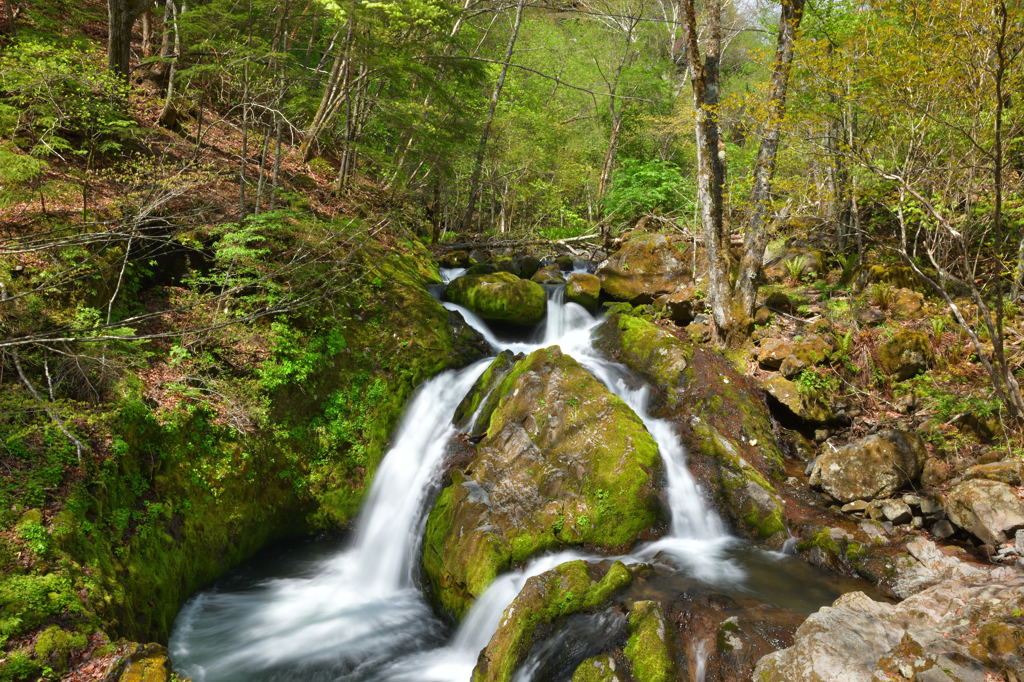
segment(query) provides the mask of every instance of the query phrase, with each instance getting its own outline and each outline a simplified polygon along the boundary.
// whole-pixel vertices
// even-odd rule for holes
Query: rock
[[[955,485],[949,492],[944,501],[946,513],[952,523],[969,532],[984,542],[994,545],[1000,545],[1013,537],[1016,529],[1024,527],[1024,501],[1017,496],[1011,486],[1001,482],[982,479],[971,479]]]
[[[894,524],[901,524],[909,522],[914,517],[909,506],[901,500],[893,499],[886,499],[873,501],[868,510],[868,515],[875,520],[886,520]]]
[[[468,324],[459,311],[449,310],[448,315],[454,354],[457,358],[460,365],[464,366],[488,356],[492,353],[491,347],[480,333]]]
[[[763,305],[772,310],[787,313],[793,313],[797,306],[793,299],[785,293],[781,291],[772,291],[765,299]]]
[[[796,278],[815,278],[825,271],[824,256],[821,251],[802,247],[791,246],[774,255],[764,267],[764,273],[767,280],[771,283],[775,283]]]
[[[630,583],[633,577],[629,569],[620,562],[615,562],[607,569],[578,560],[562,564],[551,570],[529,579],[515,599],[505,610],[498,629],[480,654],[472,675],[472,682],[509,682],[530,648],[538,628],[573,613],[593,608],[605,602],[611,594]]]
[[[129,655],[126,665],[118,678],[118,682],[171,682],[171,670],[166,649],[159,644],[148,644],[146,645],[139,645],[133,653]]]
[[[507,349],[498,354],[457,407],[452,421],[460,431],[468,432],[475,437],[482,437],[486,433],[491,416],[502,395],[497,389],[508,375],[517,362],[525,358],[522,354],[516,355]]]
[[[770,415],[760,393],[752,381],[742,376],[718,353],[683,340],[643,318],[620,314],[609,317],[595,332],[596,343],[608,354],[649,379],[664,397],[657,414],[674,424],[688,452],[688,463],[694,475],[715,498],[716,506],[733,524],[742,535],[773,548],[779,548],[788,536],[782,516],[783,503],[773,482],[785,478],[783,461]]]
[[[491,255],[486,250],[480,249],[472,249],[468,255],[468,263],[470,266],[474,265],[487,263],[491,261]]]
[[[916,480],[921,473],[926,451],[923,441],[915,434],[893,430],[888,430],[861,439],[840,448],[824,451],[817,459],[810,477],[810,484],[821,488],[834,498],[842,502],[847,502],[859,499],[869,500],[891,496],[904,486]]]
[[[797,375],[805,368],[822,364],[831,354],[833,350],[832,343],[824,336],[820,334],[810,334],[804,337],[799,337],[792,342],[790,355],[784,359],[779,368],[784,377],[791,378]]]
[[[793,344],[789,340],[780,338],[771,338],[762,340],[759,349],[757,359],[760,366],[765,369],[774,370],[778,370],[785,359],[793,354]]]
[[[934,515],[942,512],[942,506],[940,502],[934,498],[918,494],[909,493],[903,495],[901,499],[910,506],[918,508],[923,515]]]
[[[469,254],[465,251],[461,250],[457,250],[442,255],[438,260],[440,267],[451,268],[468,267],[470,264]]]
[[[629,617],[629,637],[624,651],[626,658],[630,661],[633,674],[636,679],[648,682],[669,682],[676,679],[673,659],[668,640],[666,623],[661,609],[657,603],[652,601],[637,601],[632,606]]]
[[[1018,529],[1015,534],[1015,548],[1018,554],[1024,556],[1024,529]]]
[[[921,331],[905,329],[898,332],[890,339],[879,346],[878,353],[879,365],[883,372],[890,375],[897,381],[904,381],[928,369],[932,364],[932,354],[928,335]]]
[[[1021,486],[1024,479],[1024,462],[1017,460],[1006,460],[985,464],[973,465],[963,472],[963,479],[984,479],[1002,482],[1012,486]]]
[[[1020,667],[1021,649],[1006,646],[1005,642],[1021,642],[1021,627],[1012,614],[1024,606],[1024,577],[1018,576],[1006,581],[979,585],[955,580],[947,580],[895,604],[874,601],[862,592],[851,592],[813,614],[798,628],[793,646],[765,656],[758,663],[752,678],[761,682],[844,682],[859,680],[893,679],[897,674],[914,679],[926,679],[917,675],[923,671],[946,671],[952,676],[933,679],[982,679],[986,671],[997,675]],[[992,633],[995,637],[987,638],[980,633]]]
[[[868,308],[866,309],[860,309],[855,312],[854,317],[861,324],[867,326],[875,326],[885,321],[886,315],[881,311],[876,308]]]
[[[801,421],[811,424],[823,424],[832,421],[834,417],[832,410],[817,397],[803,394],[799,390],[797,384],[780,375],[774,375],[764,383],[764,387],[768,394],[773,398],[794,417]]]
[[[683,239],[661,234],[638,234],[627,239],[618,250],[598,266],[596,273],[601,280],[604,292],[612,298],[633,303],[649,303],[659,296],[675,291],[679,286],[691,281],[691,267],[688,256],[688,245]]]
[[[907,318],[912,317],[921,311],[924,303],[924,296],[922,293],[905,288],[898,288],[892,293],[893,298],[889,309],[896,315]]]
[[[772,319],[774,315],[769,307],[765,305],[762,305],[757,307],[754,313],[753,321],[755,325],[767,325]]]
[[[654,300],[655,309],[666,313],[670,319],[678,325],[684,326],[692,322],[697,314],[704,309],[703,295],[695,284],[687,284],[680,287],[671,293],[660,296]]]
[[[465,275],[454,280],[447,288],[445,294],[447,299],[471,310],[486,320],[504,322],[526,326],[536,324],[542,320],[546,310],[546,293],[541,285],[520,278],[510,273],[499,272],[485,275]]]
[[[943,485],[952,475],[953,471],[950,463],[935,457],[927,457],[924,464],[920,479],[922,484],[926,488],[934,489]]]
[[[531,281],[541,284],[548,284],[555,285],[564,283],[565,279],[563,278],[562,271],[557,264],[549,264],[538,269],[531,277]]]
[[[612,655],[602,654],[585,660],[579,665],[571,678],[571,682],[625,682],[625,678],[619,675],[615,659]]]
[[[643,533],[648,537],[661,515],[655,483],[662,467],[657,445],[637,415],[574,360],[553,347],[538,350],[516,363],[493,391],[498,400],[489,418],[486,434],[465,466],[451,472],[451,482],[440,493],[428,516],[422,552],[424,570],[442,607],[460,617],[502,569],[546,550],[584,544],[613,551],[627,550]]]
[[[869,505],[868,501],[860,500],[855,500],[842,506],[840,510],[844,513],[860,513],[865,512]]]
[[[515,274],[527,279],[531,278],[541,266],[540,260],[534,256],[526,255],[514,259],[515,267]]]
[[[955,531],[951,523],[946,519],[940,519],[931,526],[930,531],[935,537],[941,540],[951,537]]]
[[[601,291],[601,281],[596,275],[581,273],[572,273],[567,277],[566,292],[566,299],[579,304],[587,308],[593,308],[597,306]]]
[[[566,272],[570,271],[575,267],[575,263],[572,257],[568,255],[560,255],[555,260],[555,264],[557,264],[561,270]]]

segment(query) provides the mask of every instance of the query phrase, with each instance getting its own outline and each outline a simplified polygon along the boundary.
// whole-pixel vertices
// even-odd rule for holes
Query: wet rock
[[[463,366],[468,365],[475,361],[486,357],[492,352],[490,346],[479,331],[469,325],[458,311],[448,311],[449,325],[451,329],[453,350],[458,363]]]
[[[1021,486],[1024,479],[1024,462],[1017,460],[1007,460],[985,464],[974,465],[965,470],[963,474],[963,479],[983,479],[1001,482],[1013,486]]]
[[[424,570],[442,607],[460,616],[502,569],[544,550],[585,544],[616,551],[626,549],[658,523],[660,508],[655,482],[662,466],[657,445],[634,412],[573,359],[553,347],[539,350],[519,361],[493,391],[499,398],[489,418],[486,435],[476,447],[476,456],[464,467],[451,472],[451,483],[441,491],[428,516],[422,553]]]
[[[601,281],[596,275],[581,273],[572,273],[567,277],[566,292],[566,299],[588,308],[596,308],[601,292]]]
[[[572,677],[571,682],[625,682],[626,678],[621,676],[615,659],[612,655],[604,654],[587,659],[578,666]]]
[[[619,561],[606,568],[579,560],[562,564],[547,572],[529,579],[521,591],[504,612],[498,629],[480,654],[472,676],[472,682],[509,682],[529,650],[538,627],[548,624],[573,613],[594,608],[606,601],[611,594],[629,584],[632,579],[631,571]],[[582,677],[583,680],[617,679],[614,677]]]
[[[561,284],[566,281],[563,277],[561,268],[556,264],[550,264],[540,268],[532,275],[531,280],[536,283],[554,285]]]
[[[715,498],[716,506],[744,536],[776,548],[788,537],[782,517],[783,503],[774,482],[785,479],[783,461],[767,407],[752,381],[740,375],[721,355],[683,340],[647,320],[629,315],[614,315],[604,322],[596,332],[596,343],[610,355],[649,379],[663,395],[658,415],[673,422],[689,453],[688,462],[695,476]]]
[[[171,682],[171,671],[167,651],[163,646],[156,644],[138,645],[138,647],[127,658],[120,676],[116,678],[119,682]]]
[[[685,326],[694,320],[697,314],[705,308],[702,292],[693,284],[687,284],[680,287],[670,294],[666,294],[655,299],[654,304],[655,309],[665,313],[672,321],[681,326]]]
[[[691,267],[688,256],[688,245],[684,239],[662,234],[638,234],[627,239],[618,250],[598,266],[596,273],[601,280],[603,291],[613,299],[636,303],[649,303],[659,296],[673,292],[682,284],[688,283],[691,279]]]
[[[946,513],[952,523],[969,532],[984,542],[998,546],[1013,537],[1016,529],[1024,527],[1024,501],[1017,496],[1011,486],[1001,482],[982,479],[972,479],[958,484],[950,490],[944,501]]]
[[[496,390],[508,375],[517,362],[526,357],[521,354],[516,355],[509,350],[505,350],[498,354],[457,407],[452,422],[462,431],[469,432],[472,436],[479,437],[486,433],[491,416],[501,397],[501,392]]]
[[[786,358],[793,354],[793,343],[787,339],[777,338],[762,339],[757,357],[758,363],[762,368],[770,370],[778,370]]]
[[[665,620],[661,609],[657,603],[652,601],[637,601],[632,606],[629,617],[629,637],[624,651],[626,658],[630,661],[633,674],[636,679],[648,682],[667,682],[676,679],[672,654],[669,643]]]
[[[878,352],[879,365],[883,372],[890,375],[897,381],[904,381],[926,370],[931,366],[933,361],[931,347],[928,336],[923,331],[904,329],[896,333],[892,338],[880,345]]]
[[[1007,651],[1006,643],[1019,641],[1020,632],[1001,630],[1004,625],[1019,631],[1020,626],[1012,614],[1024,605],[1024,576],[1005,581],[979,585],[955,580],[945,581],[895,604],[874,601],[862,592],[846,593],[832,605],[812,614],[798,630],[792,647],[767,655],[758,662],[753,678],[762,682],[821,681],[840,682],[855,680],[892,679],[891,675],[910,671],[911,678],[926,670],[949,670],[959,673],[951,679],[982,679],[985,673],[1001,674],[1019,665],[1020,649]],[[991,638],[979,637],[980,632],[996,635]]]
[[[819,487],[841,502],[889,497],[916,479],[921,473],[925,457],[925,445],[917,435],[894,430],[888,430],[861,439],[840,448],[824,451],[817,459],[810,477],[811,485]]]
[[[569,271],[573,269],[575,263],[572,257],[568,255],[561,255],[556,258],[555,262],[561,270],[565,271]]]
[[[441,256],[438,261],[441,267],[449,268],[468,267],[470,264],[469,254],[463,250],[458,250],[446,253]]]
[[[515,267],[515,273],[523,278],[529,279],[537,272],[541,265],[540,260],[534,256],[526,255],[514,259]]]
[[[510,273],[498,272],[484,275],[464,275],[450,283],[445,292],[446,299],[464,306],[487,320],[503,322],[527,326],[535,324],[542,320],[546,309],[546,293],[541,285],[522,279]]]
[[[824,403],[820,397],[802,393],[796,383],[780,375],[773,375],[764,384],[764,388],[791,417],[810,425],[818,425],[828,423],[834,419],[834,414],[830,407]],[[825,432],[820,440],[825,440],[829,434]]]

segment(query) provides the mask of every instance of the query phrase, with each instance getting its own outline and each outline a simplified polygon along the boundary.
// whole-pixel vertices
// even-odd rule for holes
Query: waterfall
[[[198,594],[180,611],[169,648],[176,670],[198,682],[232,682],[246,680],[386,680],[416,682],[468,682],[478,654],[498,627],[502,613],[530,578],[569,560],[592,557],[570,551],[536,557],[525,566],[499,576],[472,607],[454,636],[444,643],[444,629],[415,586],[414,575],[429,497],[437,487],[447,445],[454,432],[451,422],[456,407],[488,364],[488,358],[462,370],[445,372],[424,384],[413,398],[374,479],[348,545],[329,558],[312,563],[301,575],[267,580],[244,590],[214,589]],[[709,582],[736,582],[744,572],[722,553],[732,542],[718,516],[704,505],[701,492],[686,468],[684,451],[671,424],[648,414],[649,388],[639,384],[625,368],[600,356],[591,342],[591,333],[600,320],[575,303],[566,303],[564,286],[550,288],[546,320],[537,330],[534,343],[502,340],[482,319],[460,306],[445,302],[445,308],[458,311],[498,351],[528,352],[554,344],[578,361],[635,411],[657,442],[664,462],[671,523],[668,535],[618,558],[629,563],[660,561]],[[459,271],[455,269],[441,273],[446,282]]]

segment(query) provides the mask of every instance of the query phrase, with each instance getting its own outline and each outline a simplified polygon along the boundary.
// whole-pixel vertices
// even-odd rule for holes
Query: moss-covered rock
[[[658,604],[652,601],[638,601],[633,604],[629,617],[629,637],[624,652],[631,665],[634,677],[645,682],[667,682],[676,679],[675,668],[664,616]]]
[[[809,394],[800,391],[798,384],[780,375],[773,375],[764,382],[765,389],[772,398],[794,418],[809,425],[824,425],[834,420],[834,414],[830,406],[826,404],[823,396]]]
[[[706,489],[712,492],[720,512],[728,517],[742,534],[770,546],[780,547],[787,535],[783,521],[783,504],[773,482],[783,478],[783,460],[766,405],[755,385],[737,372],[729,362],[719,354],[678,338],[666,330],[638,316],[619,314],[612,316],[597,329],[597,342],[604,351],[652,381],[663,394],[658,414],[673,421],[688,451],[690,468]]]
[[[922,331],[909,329],[904,329],[895,333],[892,338],[881,344],[878,349],[878,359],[879,365],[883,372],[890,375],[897,381],[902,381],[910,378],[928,369],[933,363],[933,356],[929,339],[926,333]]]
[[[615,658],[609,654],[604,654],[584,660],[574,672],[570,682],[625,682],[625,680],[619,673]]]
[[[57,626],[50,626],[38,635],[33,648],[34,656],[41,665],[58,672],[62,672],[67,669],[71,655],[76,650],[84,649],[88,643],[85,634],[67,631]]]
[[[500,397],[488,421],[486,436],[477,446],[474,459],[451,474],[451,484],[442,490],[429,515],[423,547],[423,565],[438,600],[445,609],[460,616],[500,571],[541,551],[583,544],[612,550],[626,548],[658,523],[659,507],[656,484],[661,465],[657,445],[635,413],[574,360],[553,347],[536,351],[516,364],[493,392]]]
[[[515,600],[506,608],[498,629],[480,655],[472,677],[473,682],[509,682],[528,651],[538,627],[575,613],[596,608],[605,602],[612,594],[630,583],[632,579],[631,571],[620,562],[613,562],[608,569],[579,560],[562,564],[547,572],[529,579]],[[606,678],[582,678],[587,679],[610,679]]]
[[[534,282],[539,284],[556,285],[564,283],[566,281],[563,276],[561,267],[557,264],[553,263],[537,269],[530,279]]]
[[[584,273],[572,273],[567,277],[566,292],[566,299],[591,309],[597,305],[601,292],[601,280],[595,275]]]
[[[445,293],[447,299],[471,310],[487,320],[528,326],[540,322],[546,310],[546,294],[543,288],[535,282],[521,279],[515,275],[507,272],[494,272],[496,273],[478,275],[466,274],[450,283]]]
[[[456,408],[453,421],[458,428],[471,431],[473,436],[483,436],[487,430],[490,418],[501,397],[501,392],[496,390],[514,367],[516,363],[524,358],[523,354],[516,354],[507,349],[498,354],[477,380],[473,387]]]
[[[890,497],[899,490],[917,480],[921,473],[927,451],[923,442],[916,434],[894,430],[887,430],[855,441],[842,447],[824,450],[815,462],[810,478],[810,484],[820,487],[837,500],[844,502]]]
[[[678,325],[684,326],[692,322],[696,315],[705,308],[703,293],[694,283],[681,285],[673,292],[657,297],[654,302],[654,308],[667,316]]]
[[[131,654],[127,658],[123,670],[117,680],[119,682],[171,682],[171,670],[167,652],[165,648],[156,644],[141,645]]]
[[[688,283],[692,276],[688,242],[680,236],[660,234],[637,234],[627,239],[617,251],[599,265],[596,274],[600,278],[604,292],[613,299],[635,303],[649,303],[659,296],[674,291],[681,285]]]

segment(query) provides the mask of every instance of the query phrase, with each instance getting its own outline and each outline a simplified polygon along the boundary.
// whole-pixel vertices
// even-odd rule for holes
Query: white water
[[[197,682],[228,682],[257,679],[386,680],[428,682],[468,682],[478,654],[497,627],[503,612],[528,579],[583,554],[568,552],[538,557],[521,569],[501,575],[478,600],[446,646],[438,640],[443,630],[413,582],[428,495],[436,488],[447,443],[454,432],[451,422],[455,408],[488,364],[489,358],[463,370],[446,372],[426,383],[413,399],[375,478],[349,546],[329,559],[312,564],[302,576],[268,580],[247,591],[206,591],[193,598],[178,616],[169,647],[177,671]],[[591,332],[598,321],[579,305],[564,302],[564,287],[550,293],[546,320],[537,333],[535,343],[501,341],[478,316],[450,302],[445,307],[458,311],[494,348],[526,353],[555,344],[582,364],[638,414],[658,444],[666,472],[666,496],[671,516],[669,535],[618,559],[665,563],[707,582],[736,583],[744,572],[722,554],[732,542],[716,514],[704,505],[703,496],[686,468],[684,451],[670,423],[649,416],[649,388],[633,385],[625,368],[601,358],[591,343]],[[443,272],[446,281],[457,272]]]

